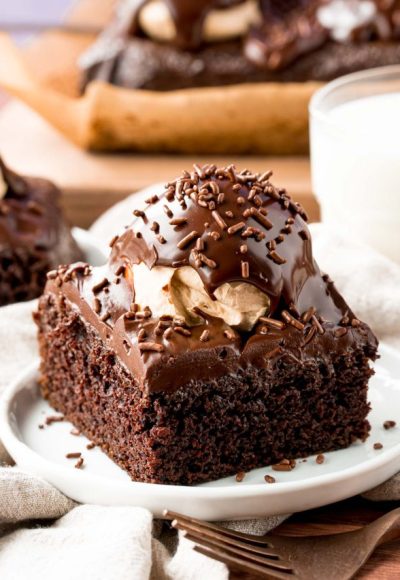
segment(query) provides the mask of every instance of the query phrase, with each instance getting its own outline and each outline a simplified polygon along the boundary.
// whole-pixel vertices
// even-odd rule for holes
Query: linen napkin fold
[[[150,512],[141,508],[125,507],[79,506],[42,479],[26,474],[16,467],[0,443],[0,524],[0,576],[2,580],[49,580],[55,578],[62,580],[148,580],[198,580],[208,578],[223,580],[228,579],[228,571],[224,565],[194,552],[190,542],[167,531],[161,522],[153,522]],[[349,240],[319,225],[313,225],[314,254],[322,269],[330,274],[359,317],[369,323],[380,338],[400,348],[400,267],[356,241]],[[18,372],[37,356],[36,331],[30,316],[36,301],[0,308],[0,392]],[[137,204],[137,195],[134,202],[130,199],[123,202],[102,217],[93,227],[92,231],[101,244],[130,221],[132,204]],[[261,513],[259,521],[233,522],[227,525],[254,533],[265,533],[280,523],[285,517],[263,518]],[[374,500],[400,499],[400,476],[396,476],[387,482],[365,495]]]

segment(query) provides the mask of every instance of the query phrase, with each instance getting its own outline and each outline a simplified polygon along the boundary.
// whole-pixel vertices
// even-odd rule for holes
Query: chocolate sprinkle
[[[168,340],[171,338],[174,332],[172,327],[169,327],[164,333],[164,338]]]
[[[231,330],[228,329],[224,331],[224,336],[229,339],[227,340],[234,341],[236,340],[236,336],[234,332]]]
[[[285,322],[299,330],[303,331],[304,329],[304,324],[298,320],[291,314],[286,310],[282,310],[282,318],[283,318]]]
[[[187,247],[192,241],[199,237],[199,233],[193,230],[192,232],[191,232],[181,240],[178,242],[177,247],[182,250],[183,249]]]
[[[62,415],[52,415],[45,418],[45,424],[49,426],[53,424],[53,423],[60,422],[64,421],[64,416]]]
[[[279,330],[283,330],[285,328],[285,324],[282,321],[274,319],[269,317],[261,316],[259,319],[259,321],[265,324],[271,328]]]
[[[143,342],[138,344],[140,352],[162,352],[165,350],[164,349],[163,345],[153,342]]]
[[[211,212],[212,216],[219,227],[223,230],[227,229],[228,226],[218,211],[215,210]]]
[[[322,335],[323,335],[325,331],[319,321],[315,315],[314,314],[311,318],[313,324],[316,328],[319,334]]]
[[[304,312],[301,318],[301,321],[305,324],[306,324],[311,320],[312,316],[316,314],[316,310],[315,307],[311,306],[306,312]]]
[[[285,259],[279,255],[276,251],[270,251],[268,255],[267,254],[268,258],[272,259],[276,264],[281,265],[285,264],[286,263],[286,259]]]
[[[296,464],[296,461],[291,459],[292,460],[286,459],[282,459],[279,463],[271,466],[274,471],[280,471],[284,472],[287,471],[291,471],[295,468]]]
[[[98,294],[99,293],[110,284],[107,278],[104,278],[104,279],[94,286],[92,287],[92,291],[94,294]]]
[[[303,346],[305,346],[313,339],[317,332],[317,330],[315,326],[311,326],[307,332],[307,333],[304,340]]]
[[[209,330],[205,329],[201,334],[200,337],[200,341],[203,342],[208,342],[210,338],[210,334]]]
[[[186,224],[187,222],[187,218],[182,217],[180,218],[174,218],[169,221],[169,224],[175,226],[182,226]]]
[[[244,229],[245,227],[245,222],[241,221],[243,222],[239,222],[233,225],[228,228],[227,233],[230,235],[232,235]]]
[[[165,214],[166,212],[167,217],[172,218],[173,218],[173,213],[167,205],[164,205],[163,207]]]
[[[251,209],[251,214],[254,219],[261,225],[266,229],[269,230],[273,228],[273,226],[272,222],[265,217],[262,213],[254,208]]]
[[[115,273],[116,276],[119,276],[124,275],[126,269],[126,265],[122,265],[118,267]]]
[[[174,331],[179,334],[186,337],[190,337],[192,333],[191,332],[191,331],[181,326],[174,326]]]
[[[240,471],[236,474],[235,478],[237,482],[241,482],[244,480],[246,473],[244,471]]]
[[[198,254],[200,260],[207,266],[211,269],[215,269],[217,266],[216,262],[213,260],[208,258],[208,257],[201,253]]]

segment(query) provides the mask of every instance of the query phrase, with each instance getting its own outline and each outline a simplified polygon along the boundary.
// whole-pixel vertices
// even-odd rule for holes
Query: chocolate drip
[[[170,14],[175,26],[176,32],[174,43],[181,48],[192,50],[198,49],[203,43],[203,28],[205,19],[212,10],[228,8],[244,2],[242,0],[164,0],[169,10]],[[139,29],[139,16],[140,10],[151,0],[138,0],[134,6],[133,23],[130,29],[130,34],[136,34]]]

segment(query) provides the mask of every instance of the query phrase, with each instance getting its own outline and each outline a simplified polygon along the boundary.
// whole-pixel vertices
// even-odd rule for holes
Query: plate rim
[[[279,488],[280,494],[296,492],[300,493],[340,484],[352,479],[356,476],[361,478],[366,473],[377,470],[400,458],[400,440],[397,444],[362,463],[332,473],[322,474],[308,479],[286,482],[281,480],[277,486],[269,486],[264,483],[259,483],[244,485],[223,485],[214,487],[160,484],[132,481],[112,481],[112,485],[125,487],[129,484],[138,491],[148,490],[150,486],[163,496],[174,495],[178,492],[185,499],[200,500],[222,498],[226,500],[275,496]],[[10,421],[11,405],[17,393],[24,388],[26,382],[37,376],[40,361],[39,356],[35,361],[23,370],[5,389],[0,398],[0,439],[11,457],[23,455],[29,459],[30,464],[42,465],[46,471],[57,472],[68,480],[84,476],[87,483],[98,484],[110,484],[110,477],[77,471],[72,473],[69,467],[58,464],[48,459],[31,448],[14,432]],[[384,343],[380,343],[379,352],[397,358],[400,365],[400,354],[398,350]],[[368,484],[363,491],[369,489]]]

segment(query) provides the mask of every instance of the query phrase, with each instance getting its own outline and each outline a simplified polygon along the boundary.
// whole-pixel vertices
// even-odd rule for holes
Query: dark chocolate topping
[[[313,258],[310,237],[302,208],[291,200],[286,191],[275,187],[269,182],[270,172],[255,176],[248,171],[238,172],[234,167],[196,166],[193,172],[184,172],[180,178],[166,185],[165,190],[149,199],[147,208],[134,210],[136,219],[119,238],[113,238],[110,258],[107,266],[92,269],[80,263],[51,272],[46,290],[63,296],[73,304],[86,322],[94,327],[147,391],[175,390],[192,379],[210,379],[252,365],[263,368],[281,357],[288,357],[296,364],[305,364],[306,358],[341,352],[354,342],[376,345],[376,340],[366,325],[358,321],[337,291],[328,276],[322,276]],[[223,283],[239,281],[254,285],[270,297],[271,310],[260,319],[251,332],[238,331],[231,328],[222,320],[194,309],[201,323],[189,327],[183,318],[153,314],[150,308],[136,305],[132,265],[141,262],[151,268],[156,265],[177,268],[188,264],[197,271],[210,295]]]
[[[151,269],[154,265],[175,267],[189,265],[197,271],[211,297],[215,290],[224,283],[242,281],[253,284],[270,297],[274,311],[281,298],[288,304],[297,302],[299,294],[307,279],[316,275],[317,270],[312,258],[310,239],[303,240],[301,232],[307,230],[304,210],[292,201],[285,191],[276,188],[269,182],[270,172],[257,176],[246,171],[238,173],[233,166],[219,169],[214,166],[198,167],[190,174],[185,172],[179,179],[168,184],[165,192],[161,193],[159,201],[150,205],[143,211],[135,211],[138,220],[112,245],[111,264],[118,264],[125,260],[132,265],[143,262]]]

